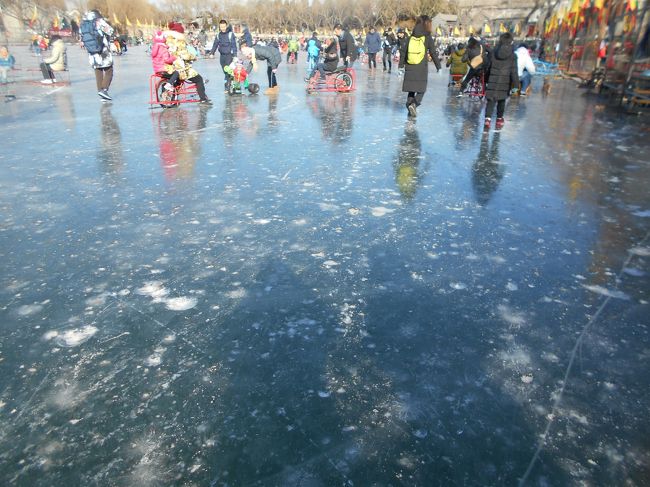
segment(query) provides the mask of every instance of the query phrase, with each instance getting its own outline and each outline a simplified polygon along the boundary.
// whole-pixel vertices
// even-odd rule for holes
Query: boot
[[[417,103],[413,102],[408,105],[407,104],[408,113],[409,111],[409,116],[414,117],[418,116],[417,115],[417,111],[416,104]]]
[[[487,117],[486,116],[484,123],[484,129],[488,131],[491,125],[491,118]]]
[[[501,118],[497,118],[496,125],[496,130],[498,130],[502,129],[505,123],[505,122],[504,118],[500,117]]]

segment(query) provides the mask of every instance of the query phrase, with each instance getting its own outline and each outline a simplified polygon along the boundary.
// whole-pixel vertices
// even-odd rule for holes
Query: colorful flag
[[[129,20],[127,16],[125,16],[125,22],[127,27],[132,27],[132,23]]]
[[[508,32],[504,24],[501,22],[499,26],[499,32],[502,33]]]
[[[29,25],[31,28],[36,21],[38,17],[38,13],[37,8],[38,7],[34,6],[32,17],[29,23]]]
[[[142,28],[142,25],[139,20],[139,19],[136,18],[136,26],[140,28],[141,26]]]
[[[118,18],[115,12],[114,11],[113,16],[114,24],[117,25],[121,25],[121,23]]]
[[[483,30],[485,34],[491,34],[491,30],[490,26],[486,23]]]
[[[460,31],[458,27],[456,25],[453,30],[454,37],[455,36],[460,36]]]
[[[472,35],[475,33],[474,30],[473,26],[470,25],[469,30],[469,34]]]

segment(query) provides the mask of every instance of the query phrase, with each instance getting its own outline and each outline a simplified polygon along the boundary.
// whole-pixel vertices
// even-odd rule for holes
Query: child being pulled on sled
[[[231,85],[235,90],[248,89],[249,87],[248,72],[243,63],[243,61],[236,57],[235,57],[232,62],[228,65],[224,67],[224,72],[229,76],[229,80]]]

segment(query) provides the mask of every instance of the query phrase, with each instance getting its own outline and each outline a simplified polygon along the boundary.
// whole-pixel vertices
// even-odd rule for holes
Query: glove
[[[275,69],[273,69],[272,72],[273,73],[275,74],[277,72],[277,68]]]

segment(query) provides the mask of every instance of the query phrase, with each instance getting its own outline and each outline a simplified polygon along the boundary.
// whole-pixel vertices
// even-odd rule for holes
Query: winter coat
[[[113,64],[113,59],[110,47],[111,42],[110,39],[114,32],[113,28],[102,18],[96,18],[94,12],[89,12],[86,16],[87,19],[94,20],[96,30],[102,37],[103,48],[101,53],[95,54],[89,54],[89,64],[95,69],[101,69],[111,67]]]
[[[15,65],[15,59],[13,55],[7,53],[7,57],[0,57],[0,68],[8,68],[13,69]]]
[[[407,45],[408,45],[408,37],[409,36],[405,35],[402,37],[396,36],[396,42],[397,48],[400,52],[404,46]]]
[[[487,82],[486,98],[494,100],[505,100],[512,89],[519,86],[519,79],[517,71],[517,59],[511,43],[503,44],[499,43],[496,47],[490,54],[490,67],[486,78]]]
[[[461,60],[469,65],[472,59],[473,59],[481,54],[483,59],[481,64],[474,69],[478,70],[484,69],[488,68],[489,60],[489,53],[486,47],[481,44],[478,40],[474,39],[473,43],[471,38],[466,48],[465,53]]]
[[[332,41],[327,47],[324,52],[324,70],[330,72],[335,71],[338,66],[339,59],[337,42]]]
[[[253,40],[252,36],[248,27],[245,27],[242,34],[241,39],[241,40],[245,42],[248,47],[252,47],[253,45]]]
[[[535,66],[533,61],[529,53],[527,48],[522,46],[515,51],[516,57],[517,57],[518,75],[520,78],[523,74],[524,70],[528,71],[531,75],[535,74]]]
[[[255,52],[255,56],[256,60],[266,60],[268,64],[272,69],[276,69],[282,61],[282,57],[280,51],[276,48],[271,46],[267,46],[255,45],[253,48]]]
[[[425,37],[425,54],[423,60],[417,64],[407,64],[408,50],[408,46],[411,38],[406,42],[404,42],[400,50],[400,55],[399,68],[405,68],[402,90],[404,92],[411,92],[422,93],[426,92],[428,77],[428,60],[427,53],[430,55],[438,71],[441,67],[434,41],[430,34],[426,33],[423,26],[417,24],[414,29],[411,37]]]
[[[192,67],[192,63],[196,58],[193,54],[188,51],[185,37],[184,35],[174,31],[168,31],[165,33],[166,37],[166,43],[169,48],[169,53],[176,58],[171,65],[166,65],[165,69],[168,74],[172,74],[174,71],[178,71],[180,79],[183,80],[193,78],[197,76],[198,72]]]
[[[377,31],[373,33],[367,33],[364,46],[369,54],[375,54],[381,51],[382,43],[380,35]]]
[[[154,73],[166,72],[167,65],[171,65],[175,61],[176,57],[170,54],[168,47],[162,39],[154,39],[154,41],[151,53],[153,67]]]
[[[386,53],[391,53],[393,48],[397,42],[395,35],[391,32],[389,33],[384,33],[382,45],[383,49]]]
[[[47,58],[42,61],[48,65],[52,71],[64,71],[66,68],[66,48],[63,39],[58,39],[52,43],[51,48],[51,55]]]
[[[307,42],[307,51],[310,57],[317,59],[320,53],[321,48],[321,44],[319,40],[317,38],[313,37]],[[338,54],[337,57],[338,59]]]
[[[468,64],[462,60],[465,53],[465,48],[458,50],[454,50],[451,54],[447,62],[447,66],[450,67],[450,74],[455,75],[465,75],[468,70]]]
[[[237,44],[235,36],[232,30],[231,26],[228,26],[225,32],[219,31],[213,43],[213,45],[210,51],[210,55],[214,55],[214,53],[218,50],[221,55],[229,55],[236,56],[237,52]]]
[[[352,63],[357,59],[358,55],[355,42],[353,37],[348,31],[344,31],[339,39],[338,45],[339,43],[340,55],[341,59],[345,60],[345,58],[349,56]]]

